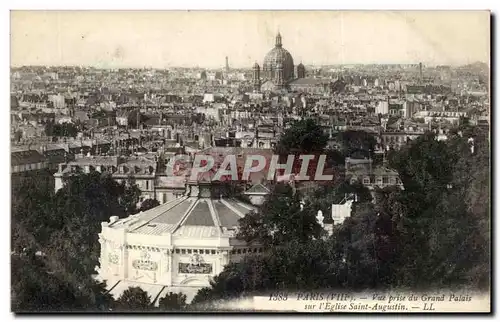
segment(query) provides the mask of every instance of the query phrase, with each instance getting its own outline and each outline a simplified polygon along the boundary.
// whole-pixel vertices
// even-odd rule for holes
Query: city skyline
[[[100,68],[156,68],[189,67],[220,68],[225,65],[225,56],[229,57],[229,66],[236,68],[250,68],[256,60],[261,65],[263,56],[274,46],[276,32],[280,32],[283,37],[283,46],[293,54],[296,64],[301,62],[307,65],[394,64],[461,65],[477,62],[489,63],[490,50],[489,43],[489,11],[448,12],[394,11],[365,12],[361,11],[301,11],[142,11],[12,11],[11,16],[11,66],[36,65],[65,66],[88,66]]]

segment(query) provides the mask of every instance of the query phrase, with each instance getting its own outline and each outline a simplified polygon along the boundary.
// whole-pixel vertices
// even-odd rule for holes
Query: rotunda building
[[[223,197],[221,189],[217,189],[217,184],[206,182],[190,182],[184,196],[144,212],[124,218],[111,217],[109,222],[103,222],[99,240],[101,246],[100,265],[97,269],[99,279],[105,281],[111,294],[117,297],[130,286],[138,286],[147,291],[153,300],[168,291],[182,292],[192,298],[200,288],[210,285],[210,280],[221,272],[228,263],[240,261],[246,254],[263,252],[262,248],[236,239],[238,220],[256,208],[239,200]]]

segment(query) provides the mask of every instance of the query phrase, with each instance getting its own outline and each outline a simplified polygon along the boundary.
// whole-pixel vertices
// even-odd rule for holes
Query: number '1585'
[[[269,301],[286,301],[288,295],[285,293],[272,293],[269,298]]]

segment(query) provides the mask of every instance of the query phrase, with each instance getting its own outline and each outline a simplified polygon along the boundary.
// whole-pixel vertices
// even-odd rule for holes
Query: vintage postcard
[[[491,309],[490,11],[11,11],[10,121],[11,163],[11,310],[16,313],[37,312],[226,312],[243,311],[331,313],[489,313]]]

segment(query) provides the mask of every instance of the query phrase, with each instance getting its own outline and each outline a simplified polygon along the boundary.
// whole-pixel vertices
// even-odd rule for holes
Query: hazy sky
[[[261,64],[266,53],[273,47],[277,30],[281,32],[283,39],[283,47],[290,51],[296,64],[300,62],[307,64],[393,63],[464,64],[479,61],[489,63],[490,49],[490,31],[489,12],[483,11],[399,12],[377,11],[222,11],[216,12],[146,11],[12,11],[11,16],[11,65],[90,65],[100,67],[153,67],[186,66],[223,67],[227,55],[231,67],[251,67],[255,60]]]

